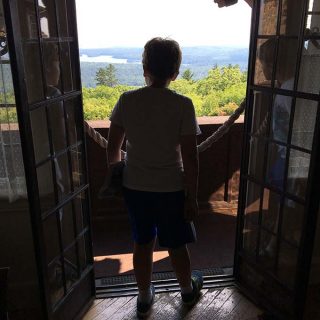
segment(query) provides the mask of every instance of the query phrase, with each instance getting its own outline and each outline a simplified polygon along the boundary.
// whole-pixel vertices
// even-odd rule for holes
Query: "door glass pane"
[[[41,35],[43,38],[56,37],[57,37],[57,27],[56,23],[55,6],[55,1],[42,0],[38,0],[38,6],[40,22]]]
[[[252,182],[248,182],[247,189],[246,202],[246,206],[245,213],[246,217],[252,221],[256,224],[258,224],[259,213],[260,209],[261,188],[258,184]]]
[[[261,3],[260,7],[259,26],[259,32],[258,30],[259,35],[275,35],[276,33],[277,25],[278,9],[278,5],[279,1],[275,0],[262,0]]]
[[[309,170],[310,158],[310,154],[302,152],[297,150],[291,149],[290,154],[288,170],[287,187],[287,191],[303,199],[305,196],[307,185]]]
[[[283,210],[282,215],[282,223],[281,234],[282,238],[296,246],[300,246],[300,242],[303,225],[304,214],[305,210],[304,206],[290,199],[286,198],[284,202]]]
[[[41,59],[40,52],[38,44],[33,44],[29,43],[24,45],[23,49],[26,83],[27,89],[28,101],[30,104],[41,100],[44,98],[41,65]]]
[[[272,95],[261,92],[254,92],[254,93],[253,116],[251,134],[255,136],[262,137],[266,137],[267,135],[268,130],[269,114],[269,110],[271,109],[272,101]]]
[[[293,90],[295,70],[296,70],[297,59],[298,49],[298,41],[295,39],[289,39],[285,38],[283,39],[279,39],[278,45],[277,64],[275,83],[276,86],[282,89],[289,90]]]
[[[249,169],[249,174],[256,179],[257,179],[262,182],[264,175],[263,169],[264,167],[264,160],[265,158],[260,156],[265,153],[265,142],[261,139],[256,138],[252,138],[250,141],[250,148]]]
[[[70,179],[70,174],[68,157],[68,153],[67,152],[60,155],[58,157],[54,158],[55,169],[56,173],[56,180],[59,197],[61,201],[65,196],[69,194],[71,190]]]
[[[296,102],[294,114],[294,120],[291,140],[291,144],[305,149],[311,150],[312,146],[315,126],[317,113],[318,107],[317,109],[318,102],[309,100],[301,99],[297,99]]]
[[[46,252],[46,257],[48,265],[52,260],[53,260],[59,256],[60,254],[59,236],[58,225],[60,218],[60,213],[55,212],[55,213],[49,215],[42,223],[43,232],[44,236]]]
[[[61,226],[62,237],[63,245],[63,249],[64,249],[68,246],[75,240],[74,230],[73,215],[72,204],[70,201],[69,203],[59,210],[59,214]]]
[[[30,117],[32,133],[32,139],[33,139],[35,159],[37,163],[48,158],[50,156],[50,152],[48,132],[47,122],[46,115],[46,111],[45,107],[41,107],[34,110],[30,111]]]
[[[80,270],[82,271],[86,269],[86,268],[90,263],[90,253],[89,246],[90,242],[89,240],[88,233],[85,233],[84,236],[81,237],[78,243],[79,253]]]
[[[274,66],[275,58],[275,40],[272,38],[268,39],[257,39],[257,54],[256,58],[255,69],[254,84],[264,86],[271,86],[272,74]]]
[[[55,197],[53,184],[52,169],[51,161],[49,161],[37,168],[37,175],[39,192],[40,204],[42,213],[43,212],[47,211],[55,205]]]
[[[260,236],[259,257],[259,262],[263,269],[271,271],[274,269],[276,257],[276,243],[277,239],[276,236],[272,233],[265,230],[261,230]]]
[[[76,246],[72,246],[71,248],[67,250],[64,254],[64,263],[66,282],[66,286],[68,291],[72,288],[73,284],[79,279],[78,269],[77,256],[77,251]]]
[[[279,218],[280,202],[280,195],[267,189],[264,189],[263,199],[262,214],[262,218],[261,222],[264,229],[266,229],[270,232],[276,234],[277,232]]]
[[[63,107],[63,103],[62,101],[57,103],[51,104],[48,105],[48,114],[51,132],[52,137],[53,149],[55,153],[65,149],[67,146],[66,138],[64,110]]]
[[[52,42],[47,42],[43,44],[44,71],[46,78],[46,98],[53,98],[58,97],[61,93],[61,75],[60,64],[59,51],[59,47],[58,43]]]
[[[320,36],[318,40],[309,40],[305,41],[305,43],[302,54],[300,68],[298,86],[298,91],[310,93],[318,94],[320,89],[320,61],[319,48],[317,47],[320,42]]]
[[[70,50],[69,43],[61,43],[61,62],[62,68],[63,82],[63,86],[64,94],[73,90],[73,77],[71,61]]]
[[[82,151],[82,146],[80,145],[81,146],[76,146],[71,148],[70,153],[71,157],[72,173],[73,185],[74,189],[76,189],[83,185],[85,183],[84,179],[82,163],[82,156],[83,158]]]
[[[292,97],[281,95],[276,95],[275,98],[273,107],[272,114],[270,133],[271,138],[275,140],[280,142],[287,143],[288,139],[289,127],[290,118],[292,103]]]
[[[86,210],[86,204],[87,198],[85,192],[82,192],[82,193],[76,196],[73,201],[74,205],[75,214],[76,218],[77,230],[78,234],[81,233],[88,224],[88,220],[87,217],[88,213]]]
[[[300,28],[300,23],[296,23],[301,19],[303,5],[303,1],[291,0],[285,0],[287,1],[282,1],[281,16],[280,34],[288,35],[292,36],[296,36],[299,34]]]
[[[278,264],[277,273],[277,277],[285,284],[289,287],[292,288],[294,287],[295,281],[297,263],[298,255],[298,248],[290,245],[283,241],[280,244]]]
[[[61,260],[62,259],[58,258],[48,265],[48,274],[49,288],[51,303],[53,305],[57,304],[63,297],[64,295],[63,274]]]
[[[19,18],[19,19],[21,35],[23,39],[37,39],[38,35],[36,14],[34,2],[29,0],[21,0],[17,1],[18,6]]]
[[[270,143],[268,149],[267,166],[266,181],[273,186],[281,190],[283,189],[285,167],[286,147],[274,143]]]
[[[59,36],[62,37],[68,37],[68,28],[67,11],[66,0],[57,0],[56,3],[57,8],[58,12],[59,20],[59,27],[58,25],[59,31]]]
[[[259,217],[260,203],[260,197],[261,187],[254,183],[248,182],[247,188],[246,203],[245,216],[243,234],[243,249],[247,254],[255,256],[257,243]]]
[[[79,107],[79,100],[77,99],[69,99],[64,102],[65,106],[66,113],[67,119],[67,127],[69,138],[69,143],[70,145],[74,145],[79,141],[83,140],[81,135],[81,131],[79,121],[80,121],[79,116],[79,112],[81,111]]]

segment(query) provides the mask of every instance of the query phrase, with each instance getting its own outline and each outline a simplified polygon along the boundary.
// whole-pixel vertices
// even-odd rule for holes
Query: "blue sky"
[[[244,1],[240,0],[238,4],[227,8],[219,8],[210,0],[115,0],[76,0],[77,7],[79,40],[80,48],[100,48],[118,46],[123,47],[127,46],[142,47],[146,41],[155,36],[170,37],[176,40],[183,46],[197,46],[204,45],[227,46],[246,47],[249,43],[251,9]]]

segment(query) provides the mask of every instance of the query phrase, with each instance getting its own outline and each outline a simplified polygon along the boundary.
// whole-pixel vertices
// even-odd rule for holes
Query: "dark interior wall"
[[[30,220],[28,205],[28,201],[22,199],[9,203],[7,199],[0,198],[0,267],[9,267],[7,300],[10,319],[41,319],[41,308],[36,266]]]

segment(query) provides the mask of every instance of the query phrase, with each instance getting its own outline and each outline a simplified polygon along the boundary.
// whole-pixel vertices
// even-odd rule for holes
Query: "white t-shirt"
[[[181,135],[200,134],[201,132],[196,120],[194,107],[191,99],[176,93],[166,88],[143,87],[137,90],[127,92],[121,95],[111,115],[110,120],[114,123],[124,128],[127,140],[126,145],[126,164],[123,176],[123,185],[128,188],[142,191],[161,192],[171,192],[178,191],[183,189],[183,168],[179,143]]]

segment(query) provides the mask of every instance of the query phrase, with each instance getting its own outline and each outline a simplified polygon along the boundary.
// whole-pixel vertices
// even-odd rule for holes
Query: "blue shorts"
[[[173,248],[177,248],[188,243],[196,241],[196,235],[193,223],[185,221],[184,216],[184,204],[185,198],[184,191],[170,192],[153,192],[141,191],[123,188],[123,193],[126,205],[128,210],[134,241],[139,244],[147,244],[157,236],[160,247]]]

